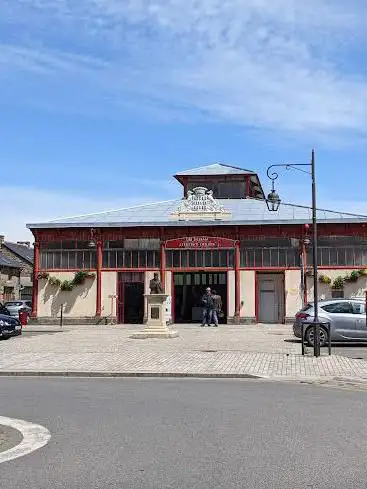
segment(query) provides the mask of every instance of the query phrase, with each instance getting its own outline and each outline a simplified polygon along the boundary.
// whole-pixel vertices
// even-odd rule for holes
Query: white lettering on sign
[[[195,187],[192,191],[188,191],[188,195],[187,199],[184,199],[176,211],[171,216],[180,220],[197,219],[209,220],[212,219],[224,219],[230,217],[230,212],[226,210],[223,206],[214,199],[212,191],[204,187]]]

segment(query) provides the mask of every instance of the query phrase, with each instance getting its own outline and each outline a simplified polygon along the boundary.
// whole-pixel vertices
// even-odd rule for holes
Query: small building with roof
[[[167,321],[184,323],[201,321],[201,296],[208,285],[223,297],[223,323],[280,323],[291,320],[312,294],[312,250],[310,246],[312,215],[310,207],[282,203],[277,212],[270,212],[258,174],[253,171],[217,163],[177,173],[174,178],[182,185],[182,198],[98,213],[27,225],[35,237],[33,317],[41,321],[57,318],[62,304],[65,318],[71,322],[85,322],[116,321],[120,323],[143,323],[147,312],[143,294],[149,293],[149,281],[158,271],[167,297],[166,306]],[[319,209],[317,213],[319,238],[320,298],[362,296],[367,284],[367,217]]]

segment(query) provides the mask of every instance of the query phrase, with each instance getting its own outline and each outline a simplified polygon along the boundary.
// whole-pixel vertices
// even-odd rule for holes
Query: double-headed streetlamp
[[[316,192],[315,167],[315,152],[312,150],[311,162],[302,164],[275,164],[268,167],[267,171],[267,175],[272,182],[272,189],[266,201],[269,211],[277,212],[281,202],[281,200],[278,194],[275,190],[275,180],[277,180],[279,175],[272,169],[277,168],[295,169],[310,175],[312,179],[312,237],[313,259],[313,263],[314,297],[314,318],[312,323],[314,331],[314,357],[320,357],[320,323],[321,325],[318,315],[318,246],[317,223]],[[311,171],[303,169],[305,167],[310,167]]]

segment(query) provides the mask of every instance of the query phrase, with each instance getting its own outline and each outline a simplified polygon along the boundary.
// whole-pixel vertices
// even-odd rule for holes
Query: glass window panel
[[[88,249],[90,248],[89,245],[90,242],[88,241],[77,241],[76,243],[76,247],[79,249]]]
[[[255,249],[255,266],[257,267],[261,267],[263,266],[262,253],[262,249]]]
[[[199,267],[203,267],[204,265],[204,258],[203,251],[199,250],[195,253],[197,253],[197,266]]]
[[[42,269],[47,268],[47,254],[48,253],[40,251],[40,268]]]
[[[354,266],[354,249],[352,248],[347,248],[346,251],[346,265],[349,266]]]
[[[228,266],[231,268],[235,267],[234,266],[234,250],[230,250],[226,253],[228,253]]]
[[[184,250],[182,251],[181,252],[181,266],[184,267],[189,267],[189,252],[185,250]]]
[[[208,277],[204,274],[201,274],[201,283],[202,285],[206,285],[207,281],[206,278]],[[200,275],[199,276],[200,278]]]
[[[196,251],[189,251],[188,254],[189,267],[196,267]]]
[[[355,247],[354,250],[354,260],[355,266],[361,266],[364,264],[363,261],[363,252],[361,248],[357,247]]]
[[[138,249],[139,243],[139,239],[124,239],[124,247],[125,249],[134,250]]]
[[[207,267],[212,267],[212,251],[204,251],[204,266]]]
[[[191,274],[186,274],[185,277],[186,281],[186,285],[191,285],[192,281],[191,278]]]
[[[147,252],[145,251],[139,251],[139,267],[141,267],[145,268],[147,265]]]
[[[124,250],[113,249],[109,251],[110,255],[111,268],[123,268],[124,266]]]
[[[147,267],[151,268],[155,267],[155,259],[154,261],[155,255],[153,251],[147,251]]]
[[[124,250],[123,253],[123,267],[127,268],[131,268],[132,266],[132,253],[133,252]]]
[[[124,247],[124,240],[111,240],[113,241],[108,241],[108,248],[113,249],[123,249]]]
[[[174,252],[173,250],[173,267],[177,268],[180,267],[180,252],[179,250],[175,250]]]
[[[78,252],[70,251],[68,254],[68,262],[69,268],[83,268],[83,252],[77,251]]]
[[[335,248],[330,248],[330,265],[334,266],[338,265],[338,250]]]
[[[139,252],[135,250],[134,250],[130,253],[132,253],[132,266],[133,268],[137,268],[139,265],[139,256],[138,254]]]
[[[271,266],[270,249],[268,248],[264,248],[262,251],[263,255],[263,259],[262,266],[266,267],[270,267]]]
[[[112,268],[116,268],[117,266],[117,252],[114,250],[110,250],[109,253],[109,267]],[[121,256],[122,252],[120,255]]]
[[[227,265],[227,250],[222,250],[220,251],[219,252],[219,266],[222,267],[226,267]]]
[[[71,249],[75,249],[76,247],[76,241],[62,241],[62,249],[64,250]]]
[[[321,253],[319,253],[320,259],[319,264],[322,266],[329,266],[330,264],[330,248],[322,248],[321,251]]]
[[[51,242],[41,243],[41,249],[47,249],[49,250],[58,249],[60,250],[62,246],[61,241],[53,241]]]
[[[226,283],[226,275],[225,273],[221,273],[220,275],[219,273],[219,284],[221,285],[225,285]]]
[[[286,249],[282,248],[279,249],[279,254],[278,263],[279,267],[286,267],[287,265],[287,256]]]
[[[184,285],[184,275],[182,274],[174,274],[174,281],[175,285],[182,285],[180,286]]]
[[[219,250],[213,250],[212,253],[212,266],[215,267],[219,267],[220,265],[220,254]]]
[[[195,273],[194,278],[195,285],[201,285],[200,274],[196,274]]]
[[[62,268],[61,256],[61,252],[56,252],[52,253],[50,258],[52,258],[52,262],[51,267],[54,268]]]
[[[108,250],[104,250],[103,253],[103,267],[106,268],[110,268],[109,259],[110,252]]]

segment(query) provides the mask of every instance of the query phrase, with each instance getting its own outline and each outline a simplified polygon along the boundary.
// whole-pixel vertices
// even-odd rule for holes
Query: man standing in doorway
[[[220,295],[214,290],[212,290],[213,309],[212,314],[212,320],[214,324],[215,327],[218,327],[218,317],[221,313],[222,309],[222,300]]]
[[[211,326],[212,314],[213,314],[214,306],[213,299],[210,287],[207,287],[205,293],[202,298],[202,304],[203,308],[202,315],[202,322],[201,326],[204,327],[205,325],[210,326]]]

